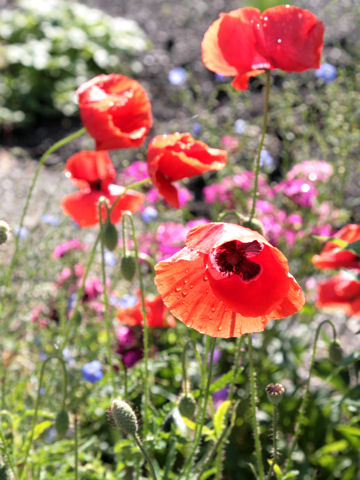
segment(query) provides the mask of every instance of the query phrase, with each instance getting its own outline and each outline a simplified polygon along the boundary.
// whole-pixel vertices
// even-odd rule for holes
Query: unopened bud
[[[329,348],[329,357],[332,363],[337,364],[339,364],[343,359],[343,351],[339,341],[337,339],[330,343]]]
[[[268,398],[271,403],[275,406],[279,405],[284,394],[285,390],[284,386],[282,384],[278,383],[271,383],[266,386],[265,390]]]
[[[111,421],[113,422],[114,426],[126,433],[134,435],[138,429],[138,422],[134,411],[129,404],[124,401],[117,399],[113,400],[109,409],[109,413]]]
[[[108,222],[105,224],[104,233],[104,243],[107,249],[111,251],[113,251],[116,247],[118,243],[118,233],[115,227],[112,223]]]
[[[179,400],[178,407],[179,411],[182,416],[187,418],[192,419],[195,412],[196,407],[196,403],[194,397],[190,394],[186,394],[188,395],[182,394]]]
[[[133,278],[135,274],[135,263],[134,258],[130,256],[127,256],[122,258],[121,263],[121,271],[123,276],[126,280],[131,281]]]
[[[10,230],[10,228],[8,224],[4,221],[1,221],[0,219],[0,244],[2,244],[6,242],[7,241]]]
[[[244,221],[243,226],[247,228],[251,229],[258,232],[262,235],[264,235],[265,232],[264,229],[262,222],[259,220],[254,218],[251,221],[247,219],[247,220]]]
[[[69,426],[69,416],[67,411],[65,410],[61,410],[57,415],[55,421],[55,427],[58,437],[60,438],[64,437],[68,430]]]

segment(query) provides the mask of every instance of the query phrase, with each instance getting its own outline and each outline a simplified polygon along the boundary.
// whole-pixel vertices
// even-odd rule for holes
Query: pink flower
[[[125,168],[120,172],[118,181],[122,186],[122,184],[126,185],[140,181],[149,177],[148,173],[147,162],[143,161],[135,161]]]
[[[304,207],[312,207],[314,204],[318,193],[317,190],[312,183],[306,180],[302,179],[295,179],[293,180],[285,180],[276,185],[274,189],[274,193],[283,193],[287,196],[291,198],[294,202]]]
[[[230,135],[225,135],[221,137],[220,141],[222,148],[223,148],[229,152],[233,152],[234,151],[238,148],[239,144],[239,140],[235,137],[229,136]]]
[[[312,182],[327,182],[333,174],[333,166],[329,163],[325,161],[317,160],[308,160],[295,165],[287,174],[286,177],[289,180],[293,180],[297,178],[305,178]]]
[[[56,246],[51,255],[55,258],[60,258],[64,256],[67,253],[74,250],[85,250],[87,249],[87,245],[79,241],[79,240],[75,238],[70,240]]]

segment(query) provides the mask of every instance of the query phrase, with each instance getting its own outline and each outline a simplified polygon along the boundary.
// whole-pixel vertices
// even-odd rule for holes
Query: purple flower
[[[239,135],[241,135],[245,132],[246,126],[246,121],[240,118],[236,120],[234,124],[234,128],[235,132]]]
[[[192,130],[193,135],[196,136],[200,135],[200,134],[202,130],[202,126],[199,122],[195,122],[193,125]]]
[[[82,368],[82,375],[85,380],[91,383],[94,383],[100,380],[104,377],[104,374],[101,369],[101,365],[100,361],[96,360],[93,361],[85,364],[84,364]]]
[[[215,411],[216,410],[217,410],[223,402],[227,400],[229,392],[229,385],[228,385],[223,388],[213,393],[212,398]]]
[[[120,299],[119,304],[119,306],[124,309],[126,308],[130,308],[134,306],[138,303],[139,300],[137,296],[132,295],[128,294],[126,294]]]
[[[116,265],[117,261],[114,255],[110,250],[106,249],[105,248],[104,257],[105,262],[108,266],[112,267]]]
[[[42,222],[43,222],[52,226],[56,226],[60,225],[61,221],[56,217],[50,214],[43,214],[41,218]]]
[[[229,77],[221,74],[215,74],[215,77],[218,82],[226,82]]]
[[[145,208],[141,215],[144,222],[147,224],[154,221],[158,217],[158,213],[156,209],[152,206],[149,206]]]
[[[122,359],[121,360],[124,366],[128,368],[130,368],[140,361],[143,355],[141,350],[138,347],[137,349],[133,349],[128,351],[122,355]]]
[[[266,169],[273,169],[274,167],[274,159],[270,153],[265,149],[262,149],[260,156],[260,166]]]
[[[216,347],[215,347],[213,355],[213,365],[216,365],[219,361],[221,357],[222,353],[220,349]],[[210,360],[210,353],[208,356],[207,363],[207,364],[209,368]]]
[[[186,81],[187,74],[186,70],[182,67],[176,67],[171,70],[170,71],[168,75],[168,79],[171,84],[176,86],[180,86],[184,84]]]
[[[320,79],[324,81],[326,83],[330,83],[334,81],[336,79],[337,75],[337,70],[335,66],[331,64],[327,63],[323,63],[319,68],[315,70],[315,76]]]
[[[19,237],[20,241],[21,240],[25,239],[28,234],[28,229],[24,226],[20,227],[22,228],[16,227],[14,229],[14,235]]]

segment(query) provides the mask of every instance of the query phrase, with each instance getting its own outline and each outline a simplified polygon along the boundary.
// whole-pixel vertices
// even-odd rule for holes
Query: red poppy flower
[[[238,225],[223,223],[210,223],[194,227],[187,235],[186,247],[165,261],[159,262],[155,267],[156,274],[155,282],[165,304],[177,319],[198,331],[214,337],[236,337],[246,333],[263,331],[269,320],[286,317],[298,311],[304,305],[304,298],[301,288],[289,273],[287,259],[278,249],[269,244],[263,236],[256,232]]]
[[[65,175],[71,179],[72,183],[80,189],[78,192],[65,196],[61,203],[62,208],[65,214],[69,216],[82,227],[87,227],[95,225],[99,222],[98,207],[98,201],[101,196],[106,197],[110,207],[121,194],[122,194],[111,213],[111,221],[114,225],[120,220],[123,211],[128,210],[135,213],[143,203],[145,198],[143,194],[132,190],[127,190],[124,195],[125,188],[121,186],[113,184],[116,176],[116,172],[107,152],[103,151],[81,151],[68,159],[65,168]],[[106,220],[106,209],[104,204],[102,210],[102,218]]]
[[[148,147],[147,156],[149,174],[154,184],[170,205],[177,208],[179,207],[178,191],[172,182],[189,177],[193,177],[211,170],[220,170],[225,166],[227,155],[226,151],[208,147],[205,143],[194,139],[189,133],[175,133],[167,135],[160,135],[153,138]]]
[[[354,253],[343,249],[343,248],[330,241],[329,240],[319,255],[313,256],[312,261],[315,266],[319,268],[360,268],[360,257]],[[348,243],[352,243],[356,241],[360,240],[360,225],[352,224],[347,224],[333,236]]]
[[[214,22],[205,33],[202,44],[202,59],[207,68],[219,74],[236,77],[232,84],[236,89],[244,90],[248,88],[249,78],[257,75],[268,69],[279,68],[287,72],[301,72],[311,68],[318,68],[320,64],[320,59],[323,43],[324,26],[311,11],[288,5],[280,5],[266,10],[261,13],[258,9],[250,7],[243,8],[220,14],[220,18]]]
[[[317,306],[331,310],[336,310],[343,311],[347,316],[360,315],[360,283],[352,278],[349,277],[345,274],[340,274],[330,279],[322,282],[318,286],[318,291]]]
[[[124,148],[139,147],[144,141],[152,125],[151,104],[143,87],[136,81],[120,74],[111,74],[109,75],[100,75],[81,85],[77,90],[81,119],[88,132],[95,140],[97,150],[107,150]]]
[[[155,296],[148,296],[145,300],[145,305],[147,317],[147,324],[149,328],[161,328],[174,327],[176,323],[173,317],[169,313],[159,295]],[[123,309],[118,309],[117,316],[121,323],[130,326],[143,325],[143,320],[140,299],[139,301],[135,306]]]

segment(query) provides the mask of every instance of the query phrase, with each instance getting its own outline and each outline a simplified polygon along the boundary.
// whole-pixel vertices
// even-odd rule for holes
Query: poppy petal
[[[156,274],[155,282],[165,304],[177,318],[191,328],[211,336],[224,338],[235,337],[246,333],[259,332],[263,331],[269,319],[265,316],[253,318],[245,317],[230,310],[213,292],[209,285],[208,278],[204,273],[203,262],[203,255],[187,248],[186,247],[168,260],[160,262],[155,267]]]
[[[116,177],[116,171],[112,163],[107,151],[88,151],[84,150],[73,155],[67,160],[65,168],[65,175],[79,188],[86,188],[93,182],[100,181],[104,181],[107,183],[112,183]]]
[[[281,5],[265,10],[261,16],[260,23],[260,28],[255,30],[257,38],[257,47],[259,52],[270,61],[274,68],[279,68],[287,72],[301,72],[311,68],[319,68],[320,64],[320,59],[323,46],[324,25],[315,15],[308,10],[305,10],[298,7],[286,5]]]
[[[81,118],[84,125],[88,132],[95,140],[97,150],[106,150],[137,147],[143,143],[152,125],[151,104],[143,87],[135,80],[119,74],[111,74],[109,75],[100,75],[81,85],[77,91]]]

